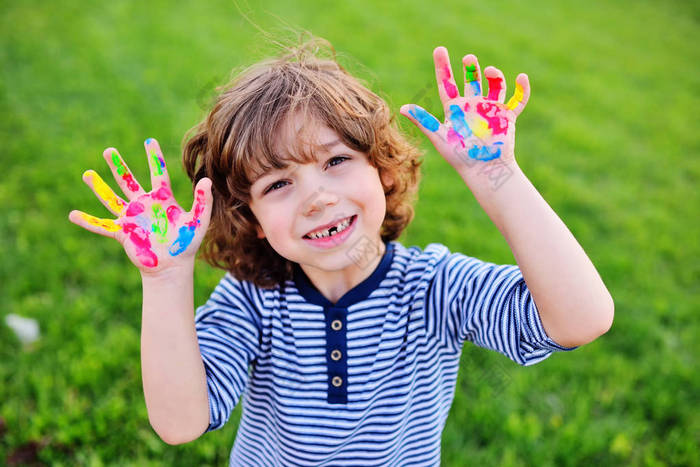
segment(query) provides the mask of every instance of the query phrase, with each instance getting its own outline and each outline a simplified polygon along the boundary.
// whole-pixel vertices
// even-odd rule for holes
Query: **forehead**
[[[318,156],[329,152],[336,146],[343,144],[342,140],[336,132],[314,118],[304,118],[298,114],[288,118],[280,124],[277,130],[272,132],[270,140],[252,160],[248,171],[251,184],[273,170],[283,170],[294,164],[304,164],[318,162]]]

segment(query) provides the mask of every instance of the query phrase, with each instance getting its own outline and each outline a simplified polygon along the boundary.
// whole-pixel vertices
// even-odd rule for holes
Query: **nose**
[[[326,189],[324,186],[319,186],[314,190],[312,190],[310,194],[306,196],[302,206],[302,213],[306,216],[311,216],[323,213],[326,208],[336,205],[338,202],[338,196],[331,190]]]

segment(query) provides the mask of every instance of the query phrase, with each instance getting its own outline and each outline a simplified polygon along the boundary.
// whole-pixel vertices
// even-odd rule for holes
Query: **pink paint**
[[[450,67],[445,63],[442,67],[442,78],[443,86],[449,98],[456,98],[458,95],[458,90],[456,86],[452,81],[452,76]]]
[[[175,224],[180,215],[181,215],[182,211],[179,207],[175,205],[170,205],[166,210],[167,217],[169,221],[171,224]]]
[[[199,189],[196,193],[196,201],[194,209],[194,216],[191,222],[185,224],[189,227],[194,227],[199,224],[199,218],[203,212],[206,204],[206,198],[203,190]]]
[[[487,77],[489,88],[489,92],[487,98],[489,100],[498,101],[501,93],[503,89],[503,80],[500,76],[494,77]]]
[[[466,147],[462,136],[456,132],[455,132],[453,128],[450,127],[448,131],[447,136],[448,143],[452,144],[455,143],[459,143],[462,147]]]
[[[140,188],[138,184],[134,179],[131,173],[125,173],[122,177],[130,191],[134,192],[138,192]]]
[[[158,263],[158,259],[151,249],[151,245],[149,239],[149,234],[142,228],[135,224],[128,223],[121,226],[122,228],[136,248],[136,255],[140,258],[143,265],[147,267],[155,267]]]
[[[142,204],[138,202],[131,202],[126,212],[126,216],[132,217],[137,215],[143,212],[145,208],[144,208],[143,204]]]
[[[167,183],[162,183],[161,187],[157,190],[152,192],[151,195],[152,199],[156,200],[165,201],[172,197],[172,192],[168,187]]]
[[[508,129],[508,120],[502,114],[502,109],[496,104],[488,102],[481,102],[477,104],[477,111],[480,116],[487,120],[488,124],[494,135],[499,134],[506,134]]]

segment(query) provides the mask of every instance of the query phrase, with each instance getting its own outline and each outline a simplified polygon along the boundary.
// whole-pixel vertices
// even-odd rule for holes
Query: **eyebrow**
[[[340,138],[331,141],[323,144],[317,145],[322,148],[327,152],[339,145],[343,143]],[[267,173],[263,172],[255,176],[251,181],[251,186],[257,182],[260,179],[267,175]],[[284,163],[284,165],[281,170],[286,170],[290,164]],[[274,169],[277,170],[279,169]]]

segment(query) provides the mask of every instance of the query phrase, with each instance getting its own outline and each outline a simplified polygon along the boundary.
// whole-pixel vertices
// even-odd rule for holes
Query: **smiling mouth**
[[[337,222],[332,226],[326,229],[318,230],[309,233],[303,236],[303,238],[308,239],[315,239],[331,237],[343,231],[349,227],[356,221],[357,215],[355,215],[342,219]]]

